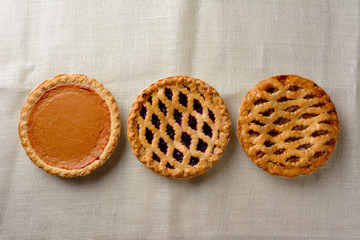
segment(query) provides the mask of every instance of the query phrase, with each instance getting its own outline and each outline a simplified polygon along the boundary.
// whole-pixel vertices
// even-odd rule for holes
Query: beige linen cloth
[[[360,106],[360,64],[360,1],[167,1],[1,1],[0,7],[0,239],[360,239]],[[132,103],[140,92],[154,81],[173,75],[187,75],[199,78],[216,88],[228,105],[233,127],[230,143],[220,161],[204,175],[188,180],[165,179],[159,176],[144,167],[133,155],[126,136],[127,117]],[[17,128],[21,108],[28,94],[43,81],[61,73],[83,73],[100,81],[113,93],[121,111],[122,130],[117,149],[106,164],[87,177],[64,179],[49,175],[34,165],[28,158],[20,143]],[[271,176],[254,165],[244,153],[236,135],[237,116],[242,98],[258,81],[279,74],[296,74],[313,80],[326,90],[337,107],[341,128],[337,147],[326,164],[310,176],[286,179]]]

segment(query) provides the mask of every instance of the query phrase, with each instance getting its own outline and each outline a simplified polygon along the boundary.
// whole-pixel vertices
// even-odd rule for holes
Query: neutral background
[[[359,148],[360,114],[360,64],[360,1],[167,1],[78,1],[23,1],[1,1],[0,10],[0,238],[9,239],[183,239],[360,239],[360,152]],[[231,140],[225,153],[217,164],[204,175],[188,180],[165,179],[146,169],[132,154],[126,135],[127,118],[131,105],[141,90],[156,80],[175,75],[188,75],[202,79],[217,89],[227,103],[233,125]],[[35,166],[28,158],[20,143],[17,128],[21,108],[28,94],[43,81],[61,73],[82,73],[99,80],[113,93],[121,111],[122,131],[117,149],[106,164],[89,176],[73,179],[64,179],[49,175]],[[242,98],[258,81],[279,74],[296,74],[313,80],[326,90],[336,105],[341,125],[338,145],[327,164],[311,175],[290,180],[271,176],[257,168],[246,156],[236,136],[236,121]]]

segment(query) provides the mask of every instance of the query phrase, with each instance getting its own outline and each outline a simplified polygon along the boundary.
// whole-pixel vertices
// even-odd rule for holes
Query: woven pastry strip
[[[205,173],[212,165],[216,163],[223,152],[229,140],[231,125],[227,108],[225,104],[215,89],[214,89],[199,79],[183,76],[161,79],[150,86],[141,93],[134,103],[129,114],[128,125],[128,138],[134,154],[148,168],[161,175],[166,177],[185,178],[193,177],[199,174]]]
[[[313,81],[294,75],[283,75],[276,76],[260,82],[251,90],[247,94],[243,100],[240,110],[238,122],[238,136],[241,142],[243,149],[253,162],[264,170],[273,175],[292,177],[311,173],[326,162],[336,145],[339,128],[339,124],[334,104],[331,101],[329,96],[318,86]]]

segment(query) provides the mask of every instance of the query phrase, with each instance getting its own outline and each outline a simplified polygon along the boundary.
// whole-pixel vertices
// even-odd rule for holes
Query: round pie
[[[27,154],[36,165],[52,175],[56,175],[67,178],[87,175],[104,163],[115,149],[120,132],[120,114],[116,103],[112,94],[97,81],[80,74],[62,74],[44,82],[33,91],[26,100],[21,112],[21,117],[19,125],[19,133],[22,144]]]
[[[165,177],[184,178],[190,178],[204,173],[218,161],[229,141],[231,126],[228,110],[226,105],[216,90],[201,80],[185,76],[178,76],[162,79],[152,84],[139,95],[132,106],[128,120],[128,140],[136,157],[148,168]]]
[[[289,178],[304,175],[310,174],[325,163],[336,146],[339,129],[339,123],[335,107],[330,98],[321,88],[312,81],[296,75],[280,75],[261,81],[251,90],[247,93],[242,102],[238,120],[237,133],[245,152],[254,163],[264,170],[273,175],[282,176]]]

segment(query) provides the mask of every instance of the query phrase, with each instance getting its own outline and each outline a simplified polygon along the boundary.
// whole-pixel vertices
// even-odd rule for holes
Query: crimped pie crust
[[[28,97],[22,109],[19,126],[19,133],[22,144],[27,154],[34,164],[41,168],[50,174],[60,176],[66,178],[70,178],[78,176],[84,176],[89,174],[104,163],[115,149],[120,133],[120,128],[121,124],[120,119],[120,114],[115,100],[112,94],[100,83],[96,80],[88,77],[82,74],[62,74],[44,82],[35,89]],[[52,166],[43,161],[35,152],[31,146],[27,132],[28,132],[28,122],[30,113],[34,105],[44,92],[54,87],[63,84],[77,84],[85,86],[92,89],[98,93],[102,99],[104,99],[109,109],[110,113],[111,127],[109,139],[104,149],[97,160],[94,161],[85,167],[80,169],[66,169]]]
[[[254,163],[267,172],[273,175],[282,176],[289,178],[304,175],[310,174],[325,163],[336,146],[339,129],[339,123],[335,107],[330,98],[323,89],[318,86],[312,81],[296,75],[282,75],[275,76],[257,83],[254,88],[247,93],[242,102],[238,120],[237,133],[245,152]]]
[[[215,89],[201,80],[186,76],[176,76],[159,80],[143,90],[132,105],[128,120],[128,140],[136,157],[148,168],[165,177],[184,178],[190,178],[204,173],[218,161],[230,139],[231,122],[226,104]]]

